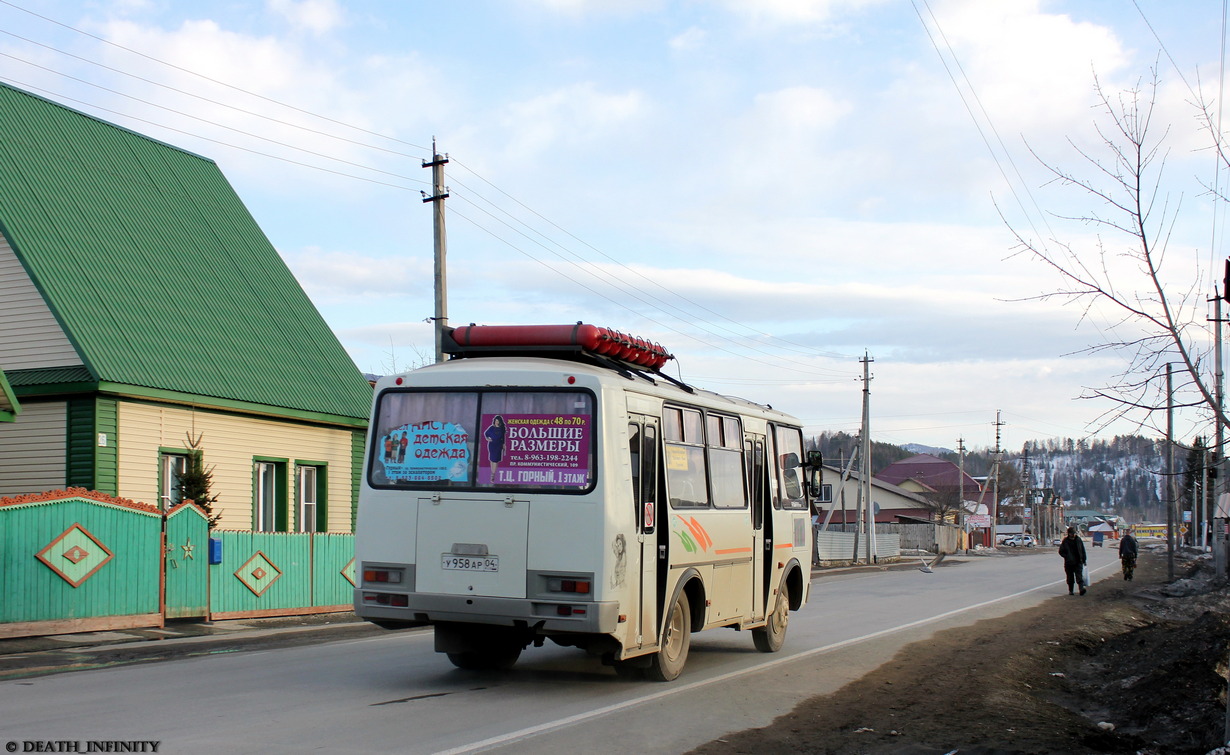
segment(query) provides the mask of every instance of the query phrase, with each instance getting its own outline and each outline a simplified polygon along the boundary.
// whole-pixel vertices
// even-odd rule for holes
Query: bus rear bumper
[[[355,612],[358,617],[384,626],[420,626],[445,622],[530,627],[539,635],[563,633],[608,634],[616,632],[620,621],[618,601],[596,602],[591,601],[571,602],[472,596],[459,596],[413,593],[390,593],[368,590],[355,590]]]

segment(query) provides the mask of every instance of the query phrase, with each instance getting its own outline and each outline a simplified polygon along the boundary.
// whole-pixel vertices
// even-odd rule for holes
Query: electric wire
[[[248,131],[214,121],[132,95],[16,57],[8,53],[0,52],[0,57],[12,59],[24,64],[136,102],[241,135],[328,160],[341,163],[376,173],[425,185],[430,185],[429,181],[388,171],[301,147]],[[186,131],[119,111],[58,94],[55,97],[70,100],[94,109],[115,114],[130,119],[191,136],[199,136],[194,132]],[[200,136],[199,138],[229,147],[251,151],[233,144]],[[255,152],[261,155],[278,159],[283,158],[265,153]],[[21,83],[27,87],[33,85]]]
[[[195,132],[188,131],[118,111],[55,92],[39,86],[18,81],[5,76],[0,76],[0,81],[6,81],[26,88],[30,91],[39,92],[57,100],[70,102],[136,122],[149,125],[172,132],[181,134],[232,149],[322,172],[342,177],[406,191],[417,190],[409,187],[355,175],[308,163],[207,137]],[[416,180],[420,183],[427,183],[420,180],[397,176],[411,180]]]
[[[141,76],[135,75],[114,67],[105,65],[5,30],[0,30],[0,32],[21,40],[100,68],[150,84],[177,93],[252,116],[311,133],[371,149],[377,150],[396,155],[421,159],[420,157],[357,141],[280,119],[233,105],[219,100],[209,98]],[[357,130],[364,133],[384,138],[416,148],[423,149],[418,145],[397,139],[314,113],[224,82],[146,54],[128,47],[114,43],[106,39],[23,8],[5,0],[0,0],[3,4],[111,46],[202,79],[283,107],[332,123]],[[321,158],[336,161],[366,170],[384,174],[421,184],[429,184],[429,182],[374,168],[291,145],[201,118],[105,87],[84,80],[10,55],[9,57],[19,61],[88,85],[155,107],[238,133],[273,143],[294,150],[305,152]],[[372,183],[403,189],[408,188],[381,181],[376,181],[333,170],[243,147],[207,137],[199,137],[207,141],[262,156],[280,160],[304,167],[312,168],[337,175],[362,180],[367,180]],[[616,265],[638,276],[650,280],[638,272],[620,263],[591,245],[587,244],[530,208],[475,172],[467,166],[462,166],[481,180],[542,220],[574,239],[615,262]],[[115,110],[94,105],[75,98],[65,98],[73,101],[106,112],[126,117],[138,122],[146,123],[190,136],[195,136],[193,133],[122,113]],[[678,297],[713,314],[717,314],[710,310],[654,282],[658,287],[674,296]],[[809,355],[834,356],[812,350],[807,352]],[[695,326],[698,319],[681,317]],[[760,349],[744,346],[760,353],[775,356]],[[675,308],[677,312],[684,313],[683,309]],[[567,249],[561,244],[557,244],[560,248]],[[39,91],[49,91],[39,87]],[[724,318],[731,322],[737,322],[728,318]],[[661,302],[667,306],[672,306],[665,302]],[[512,217],[512,215],[501,209],[505,213]],[[585,264],[593,265],[592,261]],[[539,234],[546,238],[545,234]],[[574,253],[580,259],[584,259]],[[63,95],[52,95],[59,97]]]
[[[500,236],[473,219],[454,209],[449,212],[463,219],[534,262],[547,268],[581,288],[639,317],[644,317],[643,313],[630,306],[626,302],[606,296],[605,294],[557,269],[527,252],[507,239]],[[719,344],[710,343],[692,334],[661,322],[646,318],[663,328],[695,342],[739,358],[744,358],[744,355]],[[808,374],[806,371],[783,366],[778,368]]]
[[[609,285],[608,281],[596,273],[565,258],[560,254],[503,220],[484,208],[479,206],[471,201],[470,205],[529,241],[536,244],[545,251],[558,257],[565,263],[575,268],[584,274],[596,279],[602,284]],[[816,374],[815,368],[791,359],[784,359],[753,345],[742,343],[741,347],[750,351],[775,358],[780,362],[796,365],[806,368],[802,370],[792,369],[792,371],[801,372],[805,374]],[[624,295],[660,311],[663,302],[646,298],[633,288],[627,287],[621,291]],[[661,327],[666,327],[675,332],[681,332],[674,328],[670,328],[657,319],[647,317],[644,312],[633,310],[623,305],[616,299],[601,293],[589,286],[585,286],[586,289],[611,302],[618,303],[657,325]],[[691,338],[712,348],[720,348],[714,343],[692,335]],[[721,336],[705,328],[700,329],[705,332],[721,339]],[[464,195],[452,195],[453,198],[466,199]],[[522,253],[531,256],[519,247],[515,247]],[[571,281],[578,282],[575,278],[565,275]],[[695,326],[697,321],[693,320],[691,324]],[[548,263],[547,268],[555,269]],[[677,318],[686,321],[682,316]],[[729,351],[722,347],[721,351]]]
[[[514,203],[557,230],[610,261],[625,269],[643,281],[672,295],[705,312],[727,322],[743,327],[747,326],[681,294],[670,290],[653,279],[632,268],[628,267],[606,253],[550,220],[494,184],[467,165],[457,160],[453,161]],[[856,355],[847,355],[824,352],[774,336],[773,340],[788,344],[801,354],[829,356],[836,359],[855,359]],[[747,338],[746,334],[722,327],[727,333]]]
[[[373,131],[339,120],[328,117],[231,84],[143,53],[35,12],[7,0],[0,0],[2,4],[89,38],[111,47],[122,50],[145,59],[249,96],[337,125],[396,143],[402,144],[424,152],[429,151],[426,147]],[[81,59],[85,62],[105,68],[109,67],[92,61]],[[142,78],[120,71],[116,71],[124,75]],[[55,50],[62,54],[78,57],[62,51]],[[223,103],[213,103],[228,107],[233,107]],[[148,82],[160,86],[165,86],[156,82]],[[36,42],[31,43],[46,47]]]

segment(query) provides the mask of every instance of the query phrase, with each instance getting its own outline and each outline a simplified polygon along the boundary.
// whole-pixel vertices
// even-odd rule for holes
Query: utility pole
[[[1001,428],[1005,423],[1001,421],[1001,411],[997,409],[997,417],[995,423],[995,449],[992,455],[993,463],[993,498],[991,506],[991,547],[996,547],[996,536],[998,520],[999,494],[999,472],[1003,454],[1001,447]]]
[[[1225,424],[1223,420],[1224,412],[1224,382],[1222,344],[1222,300],[1230,295],[1230,289],[1224,287],[1220,296],[1215,285],[1214,294],[1215,362],[1215,394],[1216,408],[1215,419],[1216,435],[1213,462],[1213,471],[1209,474],[1213,478],[1212,493],[1213,511],[1206,510],[1206,520],[1213,525],[1209,533],[1209,544],[1215,551],[1218,547],[1217,542],[1223,540],[1224,520],[1216,518],[1218,502],[1221,494],[1226,493],[1227,479],[1227,470],[1225,464]],[[1223,284],[1230,283],[1230,258],[1226,262],[1226,275]],[[1230,725],[1230,706],[1227,706],[1227,721]],[[1215,569],[1217,576],[1222,575]],[[1230,726],[1226,732],[1230,735]]]
[[[1174,552],[1175,548],[1175,497],[1174,474],[1173,408],[1173,388],[1172,363],[1167,362],[1166,368],[1167,421],[1166,438],[1167,445],[1166,452],[1166,470],[1165,474],[1167,495],[1167,543],[1168,581],[1173,582],[1175,578]]]
[[[433,225],[434,251],[434,280],[435,306],[433,319],[435,338],[435,363],[444,362],[443,337],[447,322],[446,263],[446,243],[444,201],[449,195],[444,183],[444,165],[449,162],[447,156],[442,156],[437,152],[435,138],[433,137],[432,160],[423,162],[422,167],[432,169],[433,194],[429,196],[423,191],[423,203],[434,202]]]
[[[874,506],[871,497],[871,476],[873,471],[871,462],[870,415],[870,379],[869,366],[874,360],[865,352],[864,358],[860,361],[863,365],[863,385],[862,442],[863,446],[862,469],[863,469],[862,482],[864,493],[863,500],[865,508],[865,519],[867,523],[866,558],[868,564],[872,564],[876,558]]]
[[[958,524],[961,534],[963,547],[968,550],[968,534],[965,527],[965,516],[964,479],[965,473],[964,469],[965,455],[964,438],[959,438],[957,442],[959,458],[958,502]]]
[[[1022,484],[1021,503],[1022,528],[1024,533],[1037,536],[1036,526],[1034,532],[1028,533],[1029,528],[1028,524],[1031,520],[1036,521],[1032,515],[1032,497],[1030,493],[1030,476],[1029,450],[1027,444],[1022,457],[1021,480]]]

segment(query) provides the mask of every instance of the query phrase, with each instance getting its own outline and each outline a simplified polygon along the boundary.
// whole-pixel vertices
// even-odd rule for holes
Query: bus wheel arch
[[[796,611],[802,608],[805,594],[806,579],[804,570],[798,561],[793,559],[787,567],[787,571],[782,583],[789,588],[790,593],[789,610]]]

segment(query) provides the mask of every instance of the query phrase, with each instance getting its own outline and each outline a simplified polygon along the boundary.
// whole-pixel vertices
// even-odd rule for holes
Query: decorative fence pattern
[[[160,594],[161,580],[162,516],[153,506],[76,489],[0,500],[0,579],[5,593],[0,605],[0,636],[19,636],[161,625]]]
[[[190,502],[163,514],[152,506],[80,489],[0,499],[0,582],[4,590],[0,606],[0,638],[164,625],[166,619],[201,616],[211,619],[288,615],[351,610],[354,579],[354,535],[335,533],[270,533],[209,531],[206,515]]]

